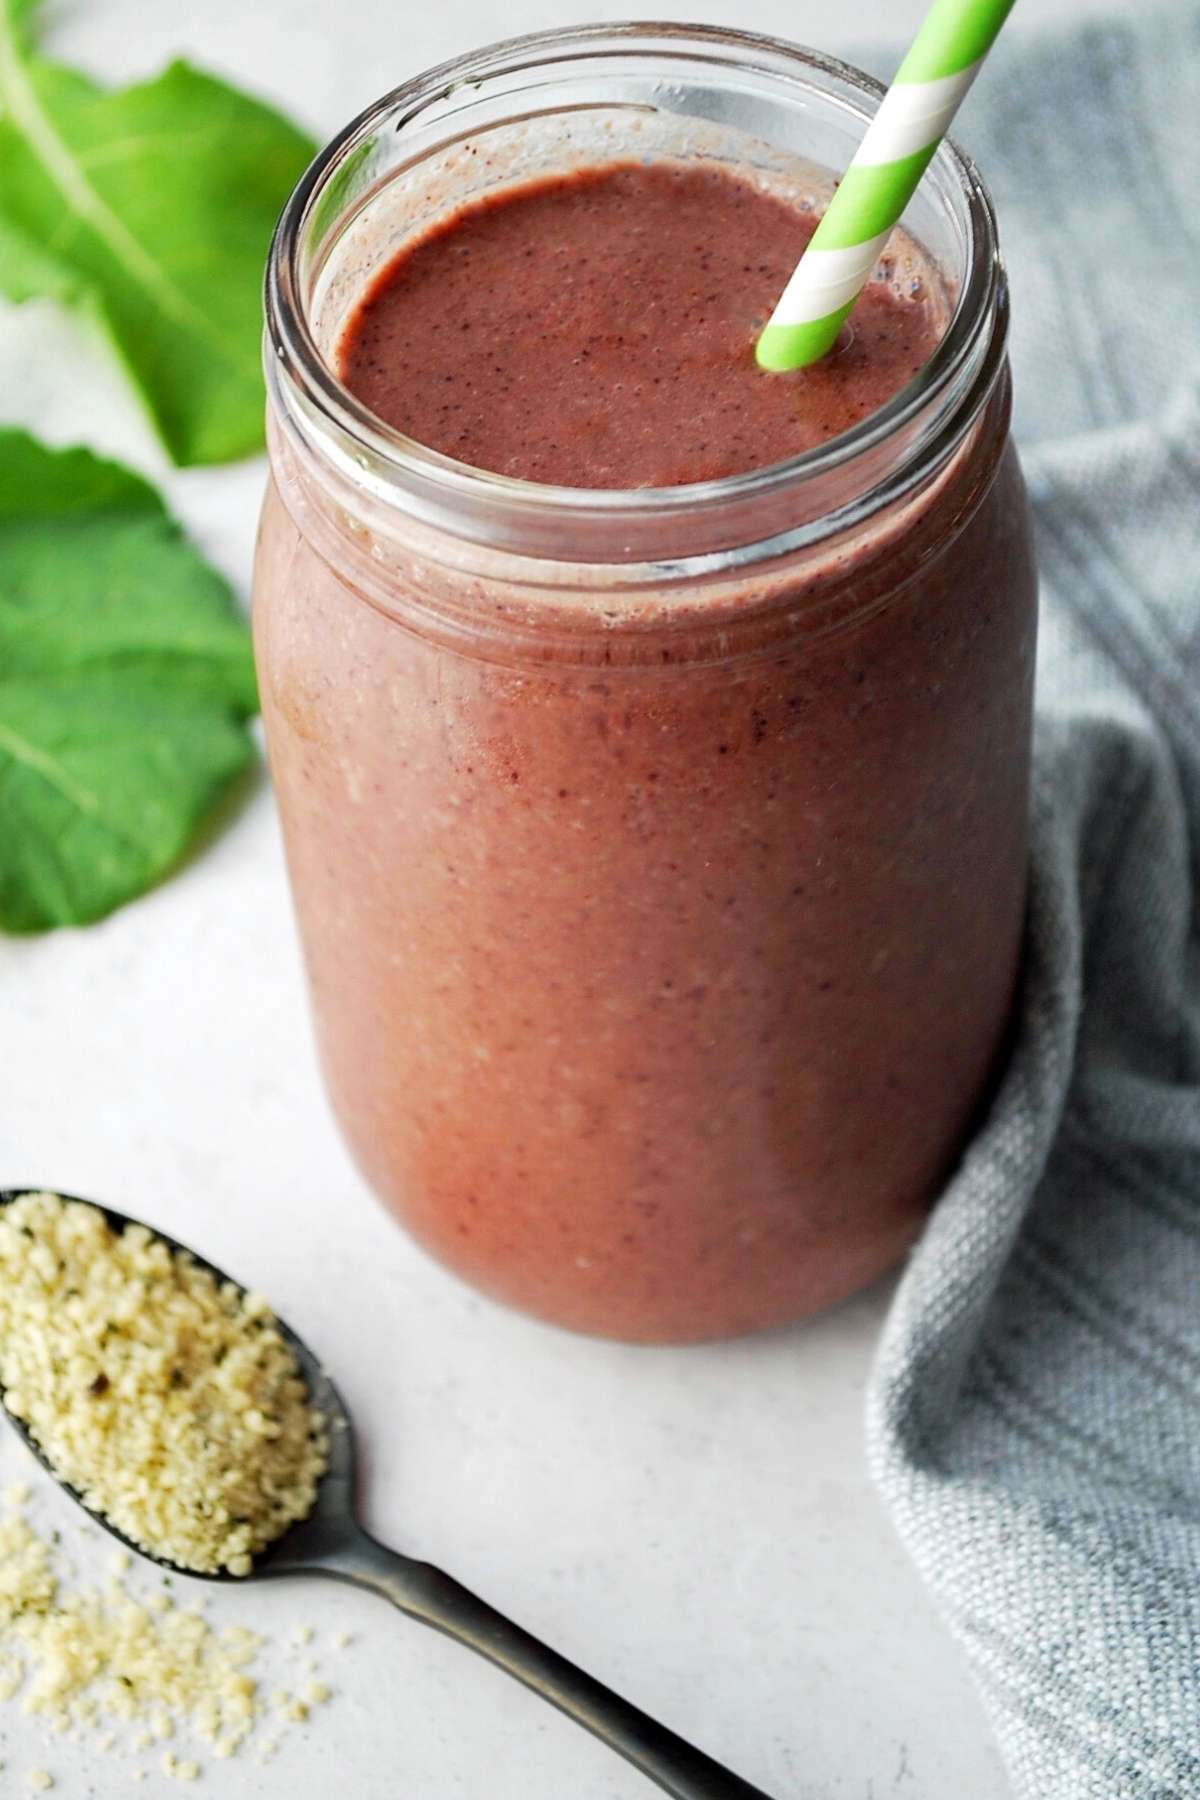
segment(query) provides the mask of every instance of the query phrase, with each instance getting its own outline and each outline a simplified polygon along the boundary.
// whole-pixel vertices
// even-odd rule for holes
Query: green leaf
[[[143,891],[171,868],[254,751],[244,724],[257,705],[248,631],[227,582],[190,547],[154,489],[133,471],[81,449],[53,451],[20,430],[0,430],[0,926],[21,932],[94,920]]]
[[[96,311],[142,396],[170,456],[181,465],[219,462],[249,453],[261,446],[263,401],[260,361],[262,271],[276,215],[314,150],[310,140],[270,108],[179,61],[151,81],[113,92],[38,55],[26,42],[29,0],[0,0],[0,291],[19,301],[41,293],[74,300]]]
[[[46,250],[20,226],[0,213],[0,286],[9,299],[19,303],[32,298],[51,297],[66,303],[87,304],[91,298],[90,291],[67,262]],[[0,138],[4,135],[0,122]]]
[[[15,41],[20,48],[27,49],[32,41],[32,36],[28,22],[32,19],[42,0],[8,0],[8,12]]]

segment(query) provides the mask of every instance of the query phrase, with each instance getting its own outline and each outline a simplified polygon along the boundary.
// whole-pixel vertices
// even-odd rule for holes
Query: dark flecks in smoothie
[[[347,323],[336,359],[340,378],[380,417],[422,443],[480,468],[532,481],[610,488],[662,486],[723,476],[786,459],[845,431],[896,393],[925,362],[940,335],[941,307],[930,280],[913,282],[904,254],[886,257],[860,300],[839,349],[812,370],[766,375],[754,364],[753,343],[817,223],[817,217],[712,165],[618,163],[513,188],[459,209],[381,269]]]

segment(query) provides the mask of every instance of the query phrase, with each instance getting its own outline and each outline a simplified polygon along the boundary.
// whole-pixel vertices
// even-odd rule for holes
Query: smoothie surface
[[[780,462],[837,436],[885,403],[919,371],[938,342],[947,308],[938,280],[911,241],[897,232],[832,355],[810,369],[782,375],[762,372],[754,361],[753,344],[819,218],[715,165],[630,160],[507,188],[453,212],[383,265],[347,319],[334,361],[340,378],[378,417],[427,446],[487,471],[541,483],[612,489],[668,486],[717,478]]]

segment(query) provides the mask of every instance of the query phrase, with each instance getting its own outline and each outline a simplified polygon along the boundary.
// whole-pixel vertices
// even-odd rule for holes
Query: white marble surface
[[[208,851],[162,890],[92,930],[0,943],[0,1181],[45,1183],[100,1197],[159,1222],[267,1292],[334,1368],[362,1429],[369,1522],[383,1536],[441,1564],[781,1800],[1003,1800],[1007,1784],[969,1680],[866,1483],[860,1399],[888,1292],[876,1291],[812,1326],[726,1347],[650,1352],[573,1339],[497,1310],[430,1265],[381,1214],[354,1174],[334,1132],[316,1078],[271,798],[261,780],[243,812]],[[252,1759],[205,1767],[205,1784],[224,1795],[324,1800],[338,1789],[361,1800],[637,1800],[652,1790],[582,1733],[469,1656],[352,1592],[294,1583],[214,1598],[213,1615],[257,1624],[281,1640],[300,1622],[355,1636],[347,1651],[321,1650],[335,1700],[263,1767]],[[550,0],[519,0],[501,15],[476,0],[413,8],[360,0],[333,9],[310,0],[64,1],[53,7],[55,47],[104,75],[127,79],[182,51],[274,96],[322,135],[411,70],[487,38],[564,19]],[[262,467],[170,474],[100,349],[46,305],[0,311],[0,413],[60,442],[82,439],[130,458],[166,485],[179,512],[244,593]],[[839,49],[912,29],[924,0],[869,0],[852,15],[808,0],[656,0],[659,15],[728,19]],[[11,1705],[0,1709],[3,1792],[18,1792],[30,1767],[48,1767],[64,1796],[125,1792],[127,1765],[51,1740]],[[1079,10],[1079,0],[1022,0],[1012,30]],[[627,0],[571,0],[579,17],[626,14]],[[153,1769],[144,1795],[178,1791]]]

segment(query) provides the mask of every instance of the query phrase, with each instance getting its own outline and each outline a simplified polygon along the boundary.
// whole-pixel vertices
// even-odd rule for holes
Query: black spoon
[[[770,1800],[767,1795],[722,1766],[525,1631],[439,1569],[390,1549],[373,1539],[358,1522],[355,1509],[355,1453],[352,1424],[344,1403],[318,1359],[283,1321],[276,1320],[306,1380],[312,1405],[327,1418],[330,1457],[312,1511],[255,1558],[251,1575],[201,1574],[152,1555],[113,1526],[103,1514],[85,1510],[130,1550],[172,1571],[202,1579],[237,1582],[277,1576],[319,1575],[367,1589],[387,1599],[407,1615],[442,1632],[476,1651],[590,1731],[676,1800]],[[82,1505],[80,1494],[58,1475],[23,1422],[6,1411],[7,1416],[35,1457],[65,1491]],[[137,1221],[103,1206],[98,1209],[117,1233]],[[0,1189],[0,1205],[46,1189]],[[187,1254],[222,1282],[230,1277],[190,1249]],[[173,1251],[187,1249],[163,1232],[154,1232]]]

